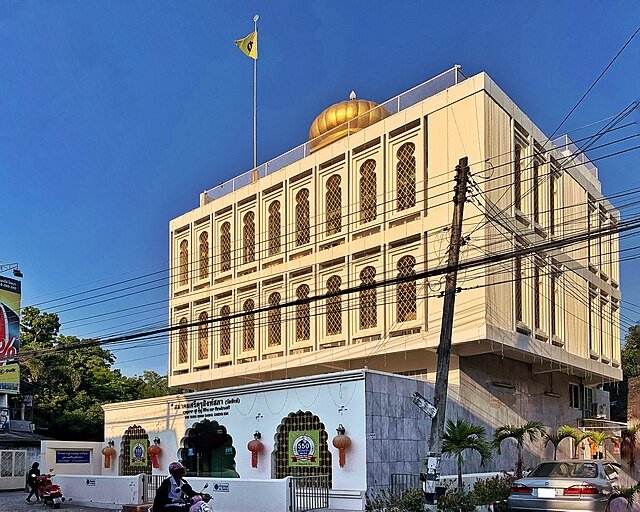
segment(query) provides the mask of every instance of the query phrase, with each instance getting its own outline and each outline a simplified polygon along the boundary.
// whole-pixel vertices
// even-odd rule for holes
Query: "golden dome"
[[[350,100],[337,103],[327,108],[316,117],[312,124],[309,133],[310,145],[311,152],[319,149],[335,141],[354,133],[375,123],[388,116],[390,114],[375,102],[356,99],[353,91],[350,96]]]

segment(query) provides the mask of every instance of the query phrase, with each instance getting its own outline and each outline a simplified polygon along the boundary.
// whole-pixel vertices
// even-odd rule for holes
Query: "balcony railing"
[[[331,131],[315,139],[310,140],[263,164],[204,192],[210,200],[216,200],[247,185],[255,182],[259,179],[278,171],[310,155],[312,149],[321,139],[325,140],[331,133]],[[397,96],[374,108],[383,109],[391,116],[419,102],[463,81],[467,78],[462,71],[459,65],[454,67]],[[370,116],[369,111],[334,129],[336,131],[345,131],[350,134],[349,126],[357,127],[360,119],[365,116]]]

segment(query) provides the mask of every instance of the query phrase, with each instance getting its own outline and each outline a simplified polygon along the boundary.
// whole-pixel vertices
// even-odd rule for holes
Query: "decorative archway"
[[[328,448],[328,435],[323,424],[318,417],[308,411],[304,412],[300,410],[295,413],[291,413],[283,419],[277,430],[274,449],[272,456],[272,477],[280,479],[289,476],[304,476],[327,475],[331,487],[332,477],[332,463],[331,454]],[[315,439],[316,435],[318,443],[317,452],[317,460],[313,461],[313,465],[301,465],[291,459],[289,436],[291,432],[309,433],[310,437]]]
[[[215,421],[206,419],[195,424],[187,430],[181,444],[182,446],[179,451],[179,457],[187,469],[187,475],[224,478],[239,478],[236,468],[235,457],[236,453],[232,438],[227,432],[226,428]]]
[[[140,474],[152,475],[152,465],[147,453],[147,448],[149,445],[149,438],[145,429],[138,425],[134,425],[127,428],[122,437],[120,456],[120,476],[130,476]],[[140,459],[135,459],[132,455],[134,448]]]

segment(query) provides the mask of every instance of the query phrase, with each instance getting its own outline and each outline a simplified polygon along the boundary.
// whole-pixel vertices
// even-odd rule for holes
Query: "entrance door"
[[[238,478],[239,474],[235,471],[235,450],[231,436],[227,433],[226,428],[215,421],[203,420],[188,430],[183,442],[181,453],[182,462],[188,470],[187,474],[191,476],[201,476],[225,478]]]

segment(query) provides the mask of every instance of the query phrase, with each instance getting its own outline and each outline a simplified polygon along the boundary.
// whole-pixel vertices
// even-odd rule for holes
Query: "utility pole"
[[[457,291],[457,270],[451,270],[446,275],[442,320],[440,339],[437,351],[437,368],[435,385],[434,402],[436,412],[432,419],[429,446],[430,451],[427,462],[427,470],[425,488],[428,504],[435,505],[436,501],[436,485],[439,475],[445,424],[449,374],[455,302]],[[462,229],[464,206],[466,199],[469,172],[468,157],[462,157],[456,167],[456,172],[453,202],[454,206],[447,266],[454,269],[458,266],[462,239]]]

